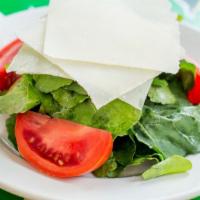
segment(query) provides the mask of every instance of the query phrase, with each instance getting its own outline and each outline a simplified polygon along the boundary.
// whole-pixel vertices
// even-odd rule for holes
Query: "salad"
[[[99,109],[95,107],[87,93],[78,83],[72,80],[45,74],[26,74],[18,75],[14,72],[7,73],[6,69],[14,56],[15,56],[22,45],[21,40],[17,40],[4,48],[0,53],[0,62],[1,66],[0,71],[0,114],[9,116],[6,123],[8,138],[13,145],[27,162],[41,172],[53,177],[64,178],[78,176],[91,172],[97,177],[107,177],[111,178],[127,176],[140,175],[145,179],[155,178],[162,175],[185,172],[192,168],[192,163],[184,157],[190,154],[195,154],[200,152],[200,108],[198,105],[200,102],[200,70],[193,64],[184,60],[180,60],[180,71],[176,74],[169,74],[163,73],[155,78],[149,91],[142,111],[119,99],[114,100]]]

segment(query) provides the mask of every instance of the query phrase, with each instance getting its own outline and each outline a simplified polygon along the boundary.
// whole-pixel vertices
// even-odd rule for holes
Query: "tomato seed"
[[[61,166],[65,165],[64,164],[63,160],[58,160],[58,164]]]
[[[60,156],[59,153],[57,153],[53,156],[55,157],[53,158],[56,163],[57,161],[58,160]]]
[[[82,160],[83,159],[82,152],[78,151],[78,152],[72,154],[73,150],[78,148],[83,144],[77,144],[75,145],[71,143],[66,145],[68,148],[67,149],[68,153],[66,153],[62,154],[61,152],[57,151],[55,153],[54,149],[50,148],[49,148],[45,145],[40,137],[31,131],[29,130],[24,130],[24,137],[27,142],[28,140],[28,144],[33,151],[34,151],[39,155],[53,163],[59,166],[69,166],[78,165]]]
[[[31,144],[34,143],[35,139],[35,137],[31,137],[29,140],[30,145]]]

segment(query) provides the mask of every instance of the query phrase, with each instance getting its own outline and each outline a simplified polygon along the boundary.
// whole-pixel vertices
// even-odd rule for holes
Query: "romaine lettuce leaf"
[[[0,113],[7,114],[15,114],[25,112],[31,109],[40,104],[40,94],[38,90],[33,86],[32,77],[29,75],[24,75],[16,81],[16,82],[8,91],[5,95],[1,96],[0,97]]]
[[[185,60],[181,60],[180,63],[180,69],[178,75],[179,76],[183,86],[184,90],[187,91],[193,87],[195,77],[196,67],[195,65]]]
[[[65,87],[67,89],[70,91],[72,91],[82,95],[87,95],[87,93],[84,89],[84,88],[80,86],[77,82],[73,82],[73,83]]]
[[[148,98],[149,97],[151,102],[163,104],[175,104],[176,100],[175,96],[173,94],[170,89],[166,80],[163,80],[159,78],[156,78],[153,82],[153,83],[148,94]]]
[[[138,157],[135,157],[132,162],[131,165],[132,166],[137,166],[142,164],[146,162],[147,161],[152,161],[152,160],[158,163],[159,161],[160,163],[159,154],[155,153],[151,155],[146,155]]]
[[[160,155],[156,153],[147,146],[142,143],[140,143],[131,136],[133,135],[127,135],[125,136],[120,137],[122,136],[117,137],[114,141],[113,147],[113,151],[112,155],[108,161],[105,164],[95,171],[94,170],[94,175],[98,177],[120,177],[138,175],[142,174],[142,173],[156,163],[163,159]]]
[[[87,95],[82,95],[65,89],[65,88],[61,88],[51,93],[53,97],[60,105],[61,106],[66,109],[70,109],[85,101],[85,100],[89,98]]]
[[[176,111],[168,116],[163,116],[158,113],[151,108],[145,106],[143,116],[138,124],[134,128],[134,133],[137,139],[144,144],[148,145],[148,147],[161,154],[166,158],[171,156],[175,154],[184,156],[188,154],[192,154],[200,152],[200,121],[192,115],[188,113],[186,108]],[[200,107],[196,107],[195,111],[200,114]]]
[[[70,119],[75,122],[86,125],[91,126],[92,126],[92,121],[94,114],[95,116],[96,110],[96,109],[94,105],[91,101],[92,100],[86,100],[86,101],[80,104],[79,104],[76,106],[71,110],[71,114]]]
[[[125,166],[132,163],[136,150],[136,145],[134,140],[133,140],[127,135],[128,136],[118,137],[116,138],[114,142],[113,152],[113,156],[114,156],[116,161],[121,165]]]
[[[51,94],[49,94],[41,93],[40,97],[41,99],[41,103],[40,107],[39,112],[44,114],[48,114],[52,116],[55,112],[58,112],[61,108],[61,107],[53,98]]]
[[[192,163],[187,159],[181,156],[176,155],[172,155],[174,156],[170,157],[163,161],[155,165],[154,165],[149,169],[142,174],[143,179],[147,180],[149,179],[158,177],[164,175],[169,174],[182,173],[187,171],[191,169],[192,167]]]
[[[174,78],[170,79],[169,86],[176,99],[176,103],[173,105],[161,105],[151,102],[147,100],[144,107],[142,117],[137,125],[133,129],[134,134],[139,141],[147,145],[148,147],[161,154],[166,158],[171,156],[175,154],[183,156],[200,152],[200,106],[194,106],[189,103],[180,82],[179,83],[174,75]]]
[[[117,99],[99,109],[94,116],[93,121],[93,126],[99,128],[107,130],[111,132],[112,132],[114,139],[118,136],[120,136],[127,135],[127,131],[135,124],[137,123],[140,118],[141,114],[141,111],[133,107],[127,103],[118,99]]]
[[[61,108],[60,110],[51,114],[52,117],[57,118],[69,120],[71,117],[71,109],[65,108]]]
[[[122,171],[120,172],[119,176],[122,177],[133,176],[140,175],[148,169],[153,165],[161,161],[157,158],[157,154],[152,154],[154,155],[148,155],[140,157],[136,157],[132,162],[132,163],[124,167]]]
[[[97,177],[103,177],[114,178],[119,176],[122,171],[124,167],[117,163],[114,156],[112,154],[111,156],[104,165],[99,168],[92,173]]]
[[[54,117],[66,119],[90,126],[107,130],[113,133],[114,146],[112,155],[106,163],[93,173],[99,177],[115,177],[140,174],[152,165],[175,154],[183,156],[192,153],[196,153],[200,151],[200,106],[192,106],[187,100],[183,88],[175,76],[163,74],[162,76],[154,80],[152,87],[149,93],[150,98],[146,100],[143,114],[137,109],[122,101],[117,99],[97,110],[91,101],[85,90],[77,83],[70,80],[46,75],[34,75],[34,82],[31,75],[23,75],[13,87],[5,94],[0,97],[0,112],[5,113],[11,114],[15,113],[24,112],[33,109],[40,112]],[[13,127],[15,120],[12,116],[7,122],[7,126],[10,139],[16,146]],[[6,102],[1,104],[2,99]],[[18,100],[13,100],[15,96]],[[11,105],[16,109],[10,108]],[[6,111],[10,109],[10,113]]]
[[[15,129],[16,119],[16,115],[14,114],[15,115],[11,115],[6,121],[6,126],[8,134],[8,138],[15,148],[17,151],[17,144],[15,134]]]
[[[73,81],[70,79],[63,78],[50,75],[43,75],[39,74],[41,75],[33,75],[33,79],[35,80],[35,84],[36,88],[40,90],[40,91],[45,93],[49,93],[58,89],[64,86],[66,86],[70,85]]]
[[[91,100],[87,100],[82,103],[78,104],[78,105],[71,109],[62,108],[61,110],[52,114],[52,117],[54,117],[58,118],[71,120],[78,123],[90,126],[92,126],[92,121],[93,117],[96,112],[96,108],[95,107],[92,103]]]

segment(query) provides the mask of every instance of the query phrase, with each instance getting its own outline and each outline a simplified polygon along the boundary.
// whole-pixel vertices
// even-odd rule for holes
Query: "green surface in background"
[[[37,7],[44,6],[49,4],[49,0],[0,0],[0,12],[1,12],[5,15],[7,15],[24,10],[25,10],[31,7]]]
[[[0,189],[0,200],[23,200],[23,198],[19,197],[16,196],[4,191]]]

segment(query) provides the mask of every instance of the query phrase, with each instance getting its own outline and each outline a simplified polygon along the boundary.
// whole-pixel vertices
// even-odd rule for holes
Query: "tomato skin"
[[[0,91],[3,91],[9,89],[10,87],[15,81],[18,77],[14,72],[7,73],[6,70],[6,65],[10,64],[10,63],[21,47],[22,46],[22,42],[18,39],[16,39],[16,40],[12,42],[6,46],[1,50],[0,51]]]
[[[51,118],[46,115],[44,115],[30,111],[26,113],[22,114],[18,114],[16,121],[16,125],[15,130],[18,147],[20,153],[24,159],[28,161],[31,165],[40,171],[50,176],[61,178],[65,178],[69,177],[78,176],[92,171],[96,169],[105,163],[108,159],[112,151],[113,144],[112,137],[111,133],[106,131],[85,126],[67,120]],[[54,162],[54,157],[53,161],[50,155],[52,151],[55,152],[70,153],[71,158],[75,155],[78,156],[76,162],[72,159],[69,159],[64,165],[59,165]],[[37,150],[39,143],[35,145],[35,143],[30,144],[32,141],[32,135],[35,135],[42,138],[43,143],[47,148],[43,151]],[[69,148],[72,143],[74,148]],[[36,141],[39,141],[37,137]]]
[[[200,104],[200,69],[197,67],[196,66],[195,80],[193,88],[190,90],[189,90],[187,95],[188,99],[191,103],[195,105]]]
[[[1,67],[5,68],[5,65],[10,64],[15,55],[17,54],[22,45],[23,44],[21,40],[17,39],[15,40],[6,46],[2,49],[0,51],[0,68],[3,68]]]
[[[0,70],[0,91],[4,91],[5,90],[7,86],[6,87],[7,84],[5,79],[6,79],[7,74],[5,68],[1,67]]]

